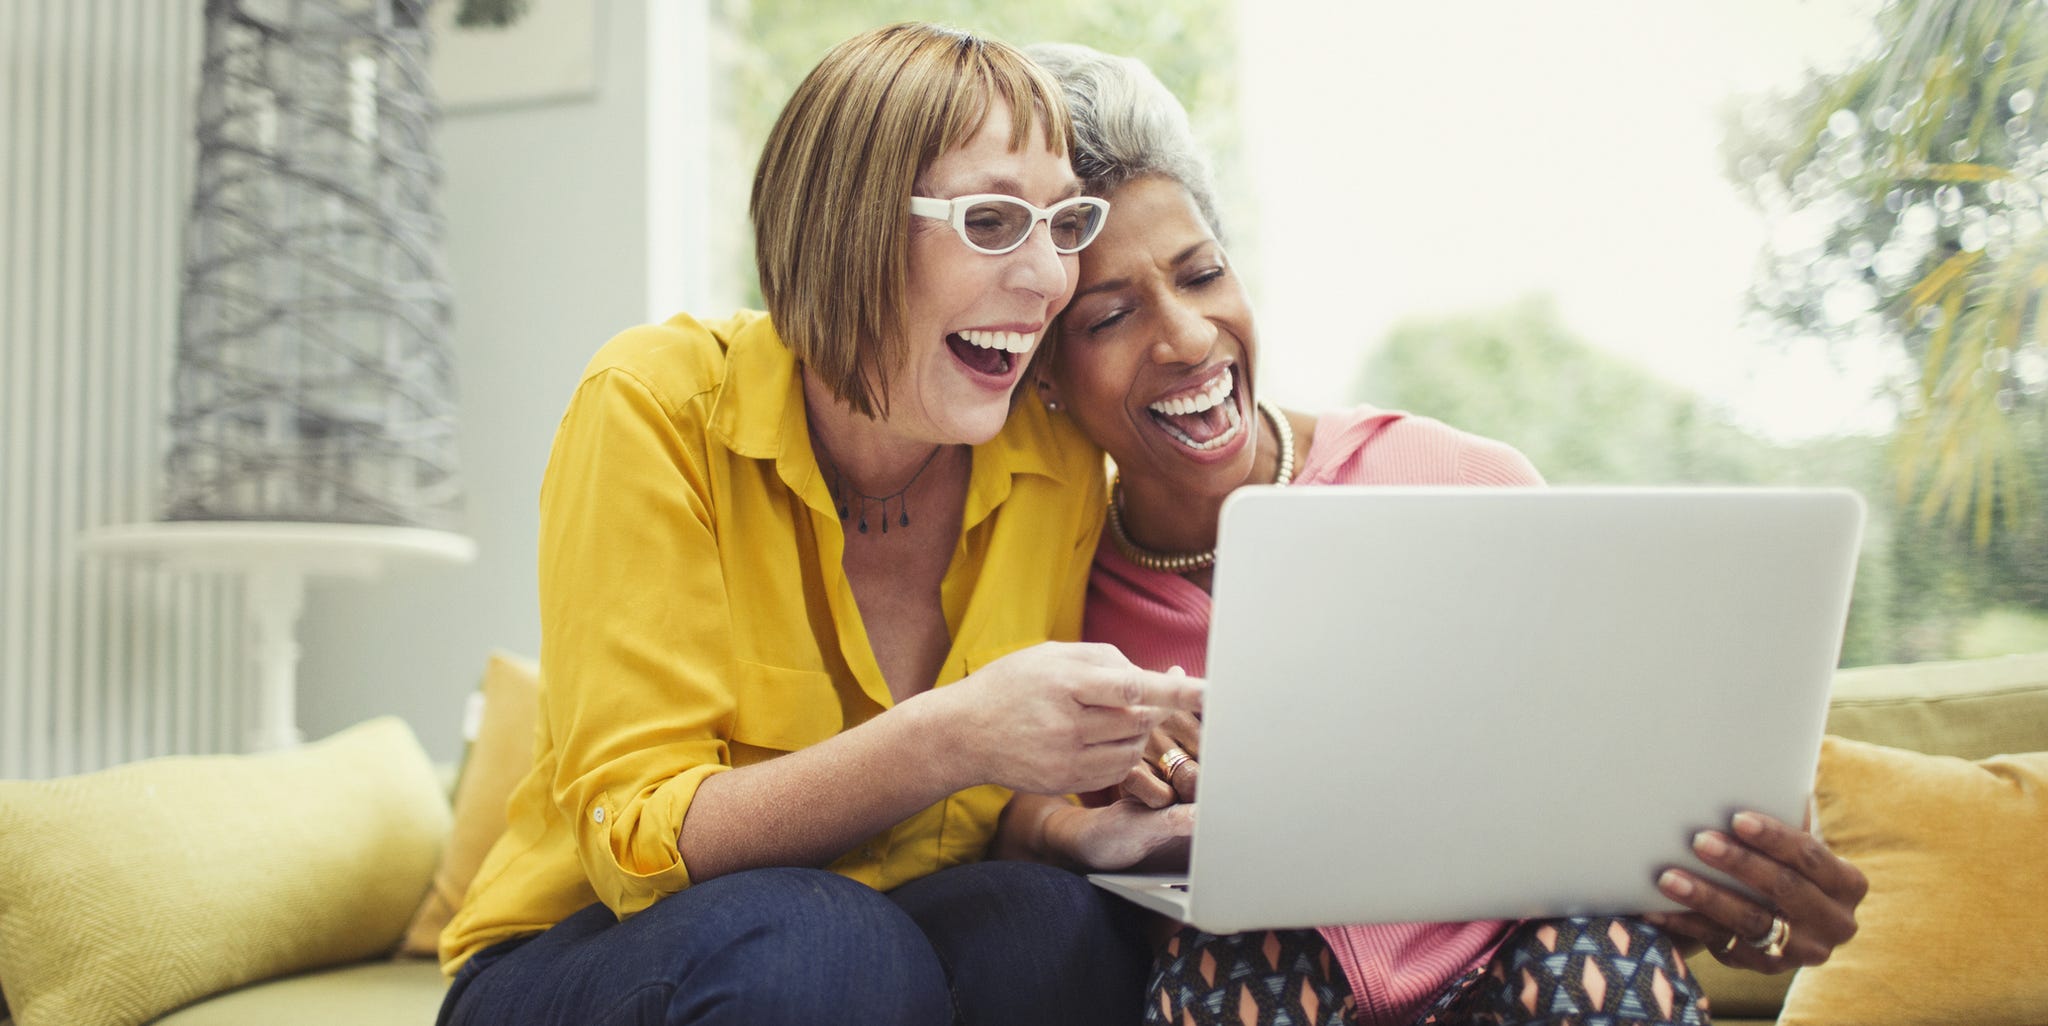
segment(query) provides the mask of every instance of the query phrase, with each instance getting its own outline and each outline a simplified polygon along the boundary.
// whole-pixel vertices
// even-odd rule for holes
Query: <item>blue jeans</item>
[[[1133,911],[1069,872],[1030,863],[986,862],[953,867],[884,894],[838,875],[815,869],[771,868],[737,873],[694,884],[620,923],[602,903],[587,907],[540,934],[480,951],[457,975],[441,1009],[441,1026],[665,1024],[950,1024],[1132,1024],[1139,1016],[1151,952]]]

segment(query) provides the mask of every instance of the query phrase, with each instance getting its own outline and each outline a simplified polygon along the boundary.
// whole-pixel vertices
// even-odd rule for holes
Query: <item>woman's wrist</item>
[[[1061,799],[1050,801],[1040,821],[1038,833],[1039,861],[1079,871],[1091,868],[1083,854],[1080,839],[1085,819],[1091,811]]]
[[[933,786],[944,796],[987,782],[977,762],[975,747],[966,742],[960,718],[961,705],[940,689],[918,694],[896,706],[888,715],[897,717],[907,737],[903,738],[908,750],[926,752],[925,767]]]
[[[1074,808],[1064,800],[1053,796],[1025,793],[1015,793],[1001,814],[990,850],[990,858],[1035,862],[1075,869],[1075,863],[1061,851],[1063,842],[1056,834],[1064,828],[1054,823],[1062,810]]]

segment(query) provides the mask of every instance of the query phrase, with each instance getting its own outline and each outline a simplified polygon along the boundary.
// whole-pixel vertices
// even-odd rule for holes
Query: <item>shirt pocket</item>
[[[838,734],[844,727],[844,715],[838,691],[830,675],[821,671],[800,670],[740,660],[736,662],[734,685],[735,703],[731,740],[739,744],[781,751],[796,751]]]

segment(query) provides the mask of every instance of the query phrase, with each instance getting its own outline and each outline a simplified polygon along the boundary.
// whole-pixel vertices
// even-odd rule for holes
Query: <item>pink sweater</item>
[[[1432,419],[1362,407],[1321,417],[1293,482],[1298,485],[1358,484],[1507,486],[1541,484],[1543,480],[1526,458],[1509,446],[1458,431]],[[1485,963],[1510,924],[1498,921],[1458,923],[1373,924],[1322,928],[1355,993],[1357,1021],[1370,1026],[1402,1026],[1415,1019],[1452,980]],[[1116,644],[1132,662],[1159,671],[1176,664],[1195,676],[1204,672],[1210,612],[1209,594],[1180,576],[1138,568],[1106,543],[1097,549],[1085,614],[1084,639]]]

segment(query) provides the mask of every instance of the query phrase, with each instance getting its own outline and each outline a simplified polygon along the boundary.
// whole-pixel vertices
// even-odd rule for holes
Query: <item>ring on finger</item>
[[[1194,761],[1193,757],[1186,751],[1178,747],[1173,747],[1166,750],[1160,757],[1158,764],[1166,781],[1171,783],[1176,772],[1185,765]]]
[[[1719,947],[1719,953],[1724,954],[1729,954],[1734,950],[1737,944],[1742,938],[1736,933],[1731,931],[1725,943]]]
[[[1770,929],[1762,939],[1747,941],[1751,946],[1760,950],[1767,956],[1774,959],[1782,956],[1791,934],[1789,923],[1781,916],[1774,915]]]

